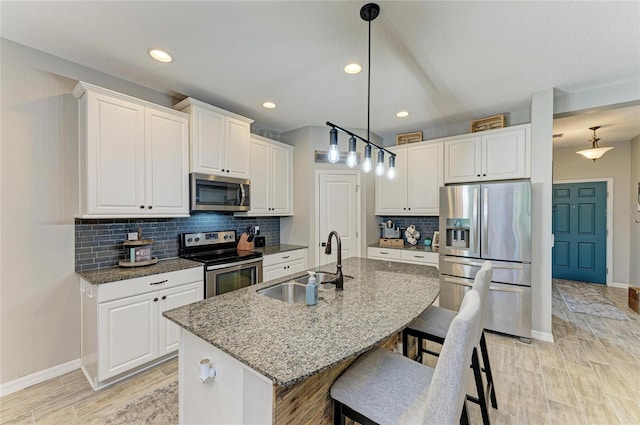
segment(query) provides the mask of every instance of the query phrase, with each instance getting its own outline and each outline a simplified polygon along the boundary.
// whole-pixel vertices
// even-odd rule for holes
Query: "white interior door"
[[[319,209],[318,213],[319,245],[326,243],[329,234],[333,229],[340,235],[342,248],[342,260],[358,255],[359,218],[358,185],[358,175],[354,173],[350,174],[337,172],[322,172],[319,176]],[[332,242],[332,255],[325,255],[323,246],[318,247],[317,265],[322,265],[337,261],[337,245],[334,238]]]

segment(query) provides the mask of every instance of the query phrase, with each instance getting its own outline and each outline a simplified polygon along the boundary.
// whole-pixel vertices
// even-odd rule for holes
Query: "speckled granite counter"
[[[291,276],[239,290],[165,312],[164,316],[208,343],[220,349],[283,387],[289,387],[309,377],[368,350],[402,329],[430,305],[439,294],[439,272],[433,267],[360,258],[348,258],[343,265],[343,273],[354,278],[345,282],[343,292],[328,291],[319,293],[319,304],[309,307],[304,304],[290,304],[257,294],[257,290],[285,281],[291,280]],[[335,263],[314,270],[335,272]]]
[[[76,273],[91,284],[101,284],[128,279],[135,278],[190,268],[203,267],[202,263],[189,260],[176,258],[176,259],[161,260],[156,264],[148,266],[133,268],[114,267],[102,269],[80,272]]]
[[[255,252],[260,252],[264,255],[276,254],[288,251],[307,248],[307,246],[294,245],[284,244],[279,244],[281,245],[276,245],[270,246],[253,248]]]
[[[367,246],[369,247],[378,248],[391,249],[406,250],[424,252],[431,252],[438,253],[439,251],[438,249],[431,246],[426,246],[420,243],[416,245],[405,244],[401,247],[381,247],[379,243],[374,243]]]

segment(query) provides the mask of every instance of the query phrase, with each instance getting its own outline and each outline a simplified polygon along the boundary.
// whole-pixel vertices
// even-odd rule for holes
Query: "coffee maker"
[[[379,224],[380,228],[380,238],[389,239],[394,239],[401,238],[401,229],[397,226],[395,224],[392,220],[387,220],[387,221]]]

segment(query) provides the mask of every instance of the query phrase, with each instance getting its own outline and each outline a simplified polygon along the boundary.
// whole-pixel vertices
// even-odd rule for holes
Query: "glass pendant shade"
[[[370,172],[372,168],[371,153],[371,146],[372,145],[368,144],[365,146],[364,155],[364,159],[362,165],[362,170],[365,174]]]
[[[387,171],[387,177],[390,179],[394,179],[395,175],[395,158],[394,156],[390,156],[389,159],[389,168]]]
[[[613,147],[605,147],[603,148],[599,147],[598,142],[601,139],[596,137],[596,130],[600,128],[600,126],[596,126],[588,128],[593,131],[593,135],[590,140],[592,144],[592,148],[579,151],[575,153],[582,155],[586,158],[591,159],[595,162],[596,160],[601,158],[605,153],[615,148]]]
[[[354,136],[351,136],[350,140],[349,141],[349,150],[346,163],[349,168],[354,168],[357,164],[356,144],[356,140]]]
[[[338,138],[337,131],[334,127],[330,131],[330,145],[328,153],[327,158],[331,163],[337,163],[340,156],[338,148]]]
[[[375,171],[376,176],[380,176],[384,175],[385,170],[384,169],[384,153],[382,150],[378,151],[378,158],[377,165]]]

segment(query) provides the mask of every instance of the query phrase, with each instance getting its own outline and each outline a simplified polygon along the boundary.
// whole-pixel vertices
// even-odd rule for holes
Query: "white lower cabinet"
[[[431,252],[416,250],[400,249],[388,248],[368,247],[368,258],[393,261],[416,264],[422,264],[432,266],[438,268],[439,264],[438,252]]]
[[[306,256],[307,248],[295,250],[275,254],[265,255],[263,258],[263,281],[268,281],[286,276],[292,274],[301,272],[307,269],[307,263]]]
[[[93,285],[81,279],[82,303],[82,326],[81,359],[82,368],[93,388],[97,390],[113,383],[155,362],[163,360],[177,351],[179,339],[179,327],[161,316],[164,311],[182,306],[203,299],[204,286],[202,267],[176,271],[97,285]]]

